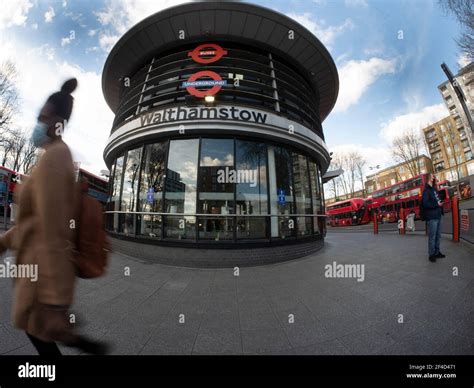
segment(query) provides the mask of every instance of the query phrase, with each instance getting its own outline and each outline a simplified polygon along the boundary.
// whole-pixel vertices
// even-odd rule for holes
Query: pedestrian
[[[445,255],[441,253],[440,249],[441,227],[441,221],[443,214],[442,202],[440,198],[436,187],[437,179],[434,174],[430,173],[427,178],[428,178],[422,195],[422,205],[424,209],[424,217],[427,222],[428,232],[428,247],[429,261],[436,262],[436,259],[445,257]]]
[[[60,91],[51,95],[42,108],[32,135],[32,141],[35,146],[42,148],[43,152],[30,177],[24,180],[18,199],[18,212],[15,219],[16,225],[0,238],[0,250],[13,249],[16,255],[16,265],[25,264],[37,267],[38,278],[35,282],[28,278],[16,278],[14,282],[14,295],[12,311],[13,323],[16,328],[24,331],[40,355],[57,356],[61,354],[56,342],[81,349],[86,352],[101,354],[106,348],[100,343],[91,341],[76,333],[70,321],[69,309],[73,301],[76,274],[73,259],[74,230],[70,226],[75,213],[76,191],[73,160],[69,149],[62,139],[63,130],[71,115],[73,104],[71,93],[77,88],[77,79],[70,79],[63,84]]]

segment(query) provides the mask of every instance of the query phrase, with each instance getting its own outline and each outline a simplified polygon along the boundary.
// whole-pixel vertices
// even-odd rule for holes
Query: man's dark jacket
[[[440,199],[437,189],[427,184],[425,184],[425,188],[422,195],[422,203],[424,208],[424,212],[425,220],[440,219],[443,213],[443,209],[438,204],[438,200]]]

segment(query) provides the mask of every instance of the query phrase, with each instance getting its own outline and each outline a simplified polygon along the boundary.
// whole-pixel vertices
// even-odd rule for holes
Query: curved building
[[[225,265],[261,263],[301,256],[321,246],[325,232],[322,177],[331,162],[321,124],[335,104],[338,92],[338,76],[335,64],[325,47],[314,35],[292,19],[266,8],[246,3],[222,2],[197,2],[173,7],[150,16],[133,27],[121,38],[109,54],[103,71],[102,86],[106,101],[116,115],[104,154],[105,161],[111,172],[111,193],[107,207],[107,228],[112,236],[129,241],[169,246],[154,250],[173,257],[173,249],[186,247],[193,264],[220,265],[205,257],[223,257]],[[246,254],[251,247],[257,255]],[[176,254],[176,264],[183,264]]]

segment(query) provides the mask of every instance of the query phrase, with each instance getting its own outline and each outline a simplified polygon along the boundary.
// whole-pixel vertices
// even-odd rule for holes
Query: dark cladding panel
[[[154,24],[152,24],[147,27],[147,31],[148,35],[152,41],[153,47],[157,48],[164,43],[160,32]]]
[[[194,37],[192,36],[197,36],[201,35],[200,25],[199,14],[195,13],[186,13],[185,16],[185,23],[187,27],[189,34],[189,36]]]
[[[262,19],[262,21],[256,37],[256,39],[261,41],[263,42],[267,42],[270,38],[275,26],[275,22],[265,18],[266,19]]]
[[[204,11],[200,11],[199,13],[200,17],[201,31],[202,35],[208,31],[212,33],[215,29],[215,11],[211,10],[208,10]]]
[[[290,48],[287,53],[289,56],[294,58],[298,54],[306,47],[306,41],[300,35],[296,34],[295,37],[294,43]]]
[[[298,60],[306,66],[308,65],[308,60],[309,60],[314,57],[318,57],[321,58],[321,57],[318,52],[315,56],[315,52],[313,48],[310,49],[309,47],[306,49],[299,55]]]
[[[229,11],[225,11],[217,10],[216,13],[216,33],[221,34],[227,34],[229,30],[230,22],[231,18],[231,14]]]
[[[299,38],[298,34],[295,31],[294,34],[294,39],[283,39],[278,47],[281,51],[286,52],[288,52],[295,44]]]
[[[152,47],[153,47],[153,43],[148,35],[145,30],[141,30],[137,35],[137,42],[142,48],[143,52],[149,52]],[[138,46],[137,49],[139,48]]]
[[[279,47],[281,41],[284,40],[288,40],[288,29],[281,25],[276,25],[267,43],[273,46],[278,47]]]
[[[256,35],[260,25],[262,18],[252,14],[249,14],[247,17],[245,26],[243,32],[243,36],[250,38],[255,38]]]
[[[163,40],[163,38],[161,36],[161,32],[158,28],[155,23],[148,25],[148,35],[151,36],[153,42],[156,48],[157,47],[158,47],[164,43]]]
[[[302,55],[307,51],[312,49],[312,45],[304,38],[301,38],[290,52],[291,56],[296,59],[297,58]]]
[[[166,20],[158,23],[157,26],[165,43],[176,41],[178,37],[175,33],[171,27],[170,23]]]
[[[242,12],[240,12],[232,11],[232,14],[229,29],[229,33],[238,35],[242,34],[243,29],[245,25],[247,14]]]
[[[192,34],[191,33],[188,29],[184,15],[176,15],[169,19],[170,24],[172,28],[173,32],[176,37],[179,37],[180,32],[183,31],[185,32],[185,37]]]

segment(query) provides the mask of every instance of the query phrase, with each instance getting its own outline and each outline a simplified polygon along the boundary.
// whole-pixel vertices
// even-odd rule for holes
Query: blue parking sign
[[[285,205],[286,203],[285,193],[283,189],[279,189],[278,192],[278,203],[281,205]]]
[[[151,187],[150,187],[147,192],[147,202],[151,204],[153,203],[154,199],[154,189]]]

